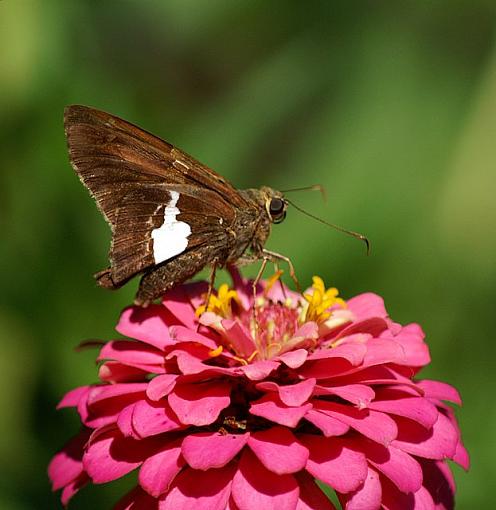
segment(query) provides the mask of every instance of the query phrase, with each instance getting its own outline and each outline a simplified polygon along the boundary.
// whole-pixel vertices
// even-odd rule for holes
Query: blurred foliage
[[[78,427],[74,414],[54,411],[57,400],[70,388],[95,380],[94,352],[74,353],[74,348],[83,338],[111,338],[119,310],[132,300],[136,282],[114,294],[97,288],[90,274],[106,266],[109,230],[68,164],[62,125],[63,106],[73,103],[88,104],[120,115],[176,144],[231,179],[240,188],[265,184],[282,189],[320,182],[328,188],[329,205],[320,204],[316,194],[302,193],[292,198],[308,210],[341,225],[365,232],[373,241],[372,256],[365,257],[362,245],[291,210],[285,223],[275,228],[268,246],[291,256],[304,283],[316,272],[340,288],[344,297],[370,289],[383,295],[394,320],[420,322],[427,333],[433,360],[424,375],[452,382],[462,393],[465,407],[458,413],[473,465],[468,475],[456,469],[459,509],[488,508],[492,500],[489,489],[496,476],[496,408],[493,404],[494,372],[493,324],[496,276],[496,142],[496,4],[491,0],[415,2],[297,1],[150,0],[68,1],[4,0],[0,2],[0,206],[2,289],[0,300],[0,407],[0,452],[5,467],[0,482],[0,507],[4,510],[60,508],[56,495],[51,495],[45,473],[49,458]],[[110,487],[85,488],[70,508],[108,508],[129,480]]]

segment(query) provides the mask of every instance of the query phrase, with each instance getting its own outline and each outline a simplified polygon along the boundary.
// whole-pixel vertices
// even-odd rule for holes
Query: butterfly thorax
[[[272,220],[267,206],[273,197],[282,195],[278,192],[268,187],[263,187],[259,189],[252,189],[240,190],[239,192],[250,206],[236,211],[236,218],[232,230],[235,237],[235,241],[233,247],[228,256],[227,262],[234,262],[242,256],[248,248],[255,255],[260,256],[271,231]]]

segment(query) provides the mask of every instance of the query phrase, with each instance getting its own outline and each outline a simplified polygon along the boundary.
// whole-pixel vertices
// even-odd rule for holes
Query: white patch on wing
[[[188,238],[191,233],[191,227],[186,223],[181,221],[177,221],[176,216],[181,212],[176,206],[180,196],[179,192],[175,191],[170,191],[171,199],[164,211],[164,222],[160,227],[152,230],[151,235],[153,242],[153,251],[155,263],[158,264],[172,258],[185,250],[188,244]]]

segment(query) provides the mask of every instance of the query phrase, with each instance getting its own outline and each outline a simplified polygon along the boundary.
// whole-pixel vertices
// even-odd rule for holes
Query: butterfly
[[[134,303],[144,307],[174,286],[192,277],[206,266],[212,266],[210,293],[217,268],[229,265],[241,265],[262,260],[260,275],[268,261],[284,261],[289,264],[290,274],[298,287],[293,266],[289,258],[264,248],[273,224],[281,223],[286,216],[288,202],[283,193],[266,186],[256,189],[238,190],[224,178],[178,148],[130,123],[108,113],[80,105],[72,105],[65,108],[64,121],[70,161],[75,171],[96,202],[112,231],[112,238],[109,256],[111,266],[95,274],[98,285],[108,289],[117,289],[137,275],[142,275]]]

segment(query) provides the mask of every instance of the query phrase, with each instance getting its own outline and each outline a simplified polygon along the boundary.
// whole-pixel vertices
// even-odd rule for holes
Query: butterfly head
[[[286,212],[288,203],[281,192],[268,187],[262,187],[261,190],[264,202],[265,209],[269,218],[271,222],[275,224],[280,223],[284,220],[286,216]]]

